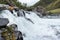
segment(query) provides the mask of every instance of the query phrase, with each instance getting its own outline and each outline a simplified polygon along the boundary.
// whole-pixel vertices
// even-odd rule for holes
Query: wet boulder
[[[18,31],[18,28],[16,24],[10,24],[12,25],[8,25],[8,27],[13,27],[11,28],[15,31]]]
[[[0,18],[0,29],[3,28],[5,28],[9,22],[7,18]]]
[[[19,10],[17,13],[17,16],[21,17],[19,16],[23,17],[24,16],[25,18],[25,12],[23,10]]]

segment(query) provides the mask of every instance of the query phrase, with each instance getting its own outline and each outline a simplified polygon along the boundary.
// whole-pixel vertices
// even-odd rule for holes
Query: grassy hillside
[[[40,0],[40,1],[36,3],[33,7],[41,6],[45,8],[47,12],[48,11],[49,11],[53,13],[60,13],[60,0]]]
[[[50,10],[60,8],[60,0],[40,0],[40,1],[36,3],[33,7],[42,6],[46,8],[48,10]]]
[[[45,8],[48,10],[50,10],[60,8],[60,0],[56,0],[56,1],[50,4]]]
[[[56,13],[60,13],[60,8],[52,10],[50,10],[48,11],[54,14]]]
[[[45,7],[51,3],[57,0],[41,0],[35,4],[34,7],[41,6]]]

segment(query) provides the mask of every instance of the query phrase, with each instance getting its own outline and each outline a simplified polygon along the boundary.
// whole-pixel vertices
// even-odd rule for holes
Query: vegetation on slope
[[[35,4],[34,7],[41,6],[45,7],[51,3],[55,1],[56,0],[41,0]]]
[[[48,11],[54,14],[57,13],[59,14],[60,12],[60,8],[52,10],[50,10]]]
[[[28,10],[29,11],[37,7],[38,6],[42,6],[43,7],[48,11],[49,11],[60,8],[60,0],[41,0],[34,5],[30,7],[27,7],[25,3],[23,7],[22,5],[19,1],[18,3],[17,0],[9,0],[11,1],[7,0],[1,0],[3,1],[0,0],[0,4],[4,4],[11,3],[20,8],[21,9]]]
[[[48,5],[46,8],[49,10],[60,8],[60,0],[58,0]]]
[[[20,8],[21,9],[25,9],[26,7],[24,3],[24,6],[19,2],[16,0],[0,0],[0,4],[5,4],[9,3]]]
[[[33,7],[41,6],[45,8],[46,10],[51,12],[54,13],[60,13],[60,0],[40,0],[40,1],[36,3]]]

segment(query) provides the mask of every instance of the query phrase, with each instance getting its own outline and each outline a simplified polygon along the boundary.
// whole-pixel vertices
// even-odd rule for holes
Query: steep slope
[[[21,5],[21,3],[16,0],[1,0],[3,1],[0,0],[0,4],[8,4],[8,3],[18,7],[21,9],[27,8],[25,6]]]
[[[44,6],[45,7],[51,3],[57,0],[41,0],[34,5],[35,7],[38,6]]]
[[[36,3],[33,7],[36,8],[34,7],[40,6],[44,7],[46,10],[47,11],[51,12],[52,13],[60,13],[60,0],[40,0],[40,1]]]
[[[49,10],[60,8],[60,0],[58,0],[48,5],[46,8]]]

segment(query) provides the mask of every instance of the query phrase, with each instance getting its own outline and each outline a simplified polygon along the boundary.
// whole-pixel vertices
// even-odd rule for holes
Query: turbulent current
[[[53,19],[49,18],[51,19],[45,18],[40,18],[40,17],[36,15],[37,14],[33,12],[25,13],[25,16],[20,16],[19,18],[14,10],[14,14],[13,14],[9,11],[7,10],[5,10],[0,13],[0,18],[8,18],[9,20],[9,24],[7,25],[16,24],[17,24],[18,28],[18,30],[22,32],[23,34],[23,36],[24,40],[60,40],[60,19],[59,18],[57,19],[53,18],[55,19],[51,18]]]

